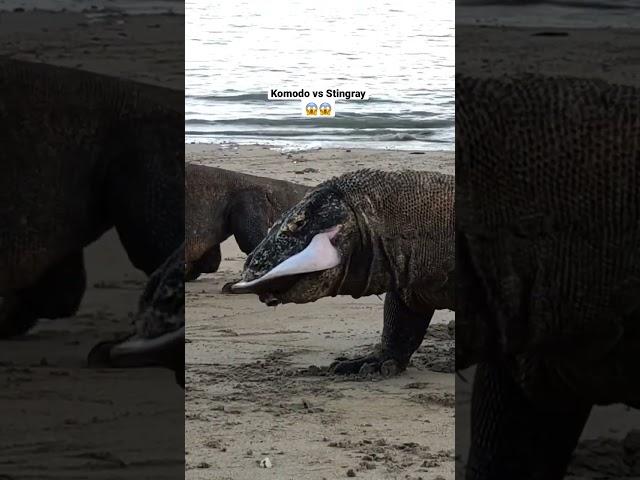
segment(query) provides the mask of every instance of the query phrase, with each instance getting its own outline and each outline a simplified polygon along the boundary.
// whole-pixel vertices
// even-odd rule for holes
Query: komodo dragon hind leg
[[[219,243],[213,247],[206,252],[196,263],[198,270],[202,273],[213,273],[217,271],[221,262],[221,251]]]
[[[252,192],[246,192],[238,196],[234,202],[231,209],[230,218],[231,231],[238,245],[243,252],[248,255],[265,237],[271,224],[270,217],[268,210],[270,207],[268,203],[256,193]]]
[[[485,363],[478,365],[474,383],[471,419],[472,439],[465,479],[470,480],[516,479],[521,480],[560,480],[564,477],[566,469],[590,411],[591,406],[582,406],[573,410],[553,411],[543,411],[532,404],[512,378],[506,367],[500,362],[489,364]]]
[[[384,322],[381,342],[371,354],[353,359],[339,359],[331,365],[330,370],[336,374],[379,373],[386,376],[397,374],[405,370],[413,353],[418,349],[422,342],[427,330],[434,311],[418,313],[408,308],[397,292],[390,292],[386,295],[384,307]]]
[[[32,286],[22,289],[9,292],[0,306],[0,338],[7,338],[24,334],[32,328],[39,318],[55,319],[74,315],[79,307],[86,287],[86,275],[82,251],[78,251],[70,255],[50,269]]]
[[[192,263],[186,265],[185,280],[188,282],[196,280],[202,273],[213,273],[217,271],[221,262],[221,254],[220,245],[218,244],[205,252],[199,259]]]
[[[270,217],[268,209],[271,208],[268,203],[256,193],[252,192],[244,192],[235,200],[231,209],[230,220],[231,231],[234,236],[237,243],[243,253],[250,254],[259,243],[264,239],[271,225]],[[231,286],[238,282],[240,278],[225,284],[222,289],[222,293],[232,294]]]

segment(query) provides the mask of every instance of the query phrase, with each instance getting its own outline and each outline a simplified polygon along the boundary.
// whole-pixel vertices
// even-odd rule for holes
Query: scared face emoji
[[[327,116],[331,114],[331,106],[329,103],[325,102],[321,104],[319,109],[320,113],[320,115]]]
[[[307,117],[308,116],[316,116],[318,113],[318,109],[317,105],[313,102],[309,102],[305,108]]]

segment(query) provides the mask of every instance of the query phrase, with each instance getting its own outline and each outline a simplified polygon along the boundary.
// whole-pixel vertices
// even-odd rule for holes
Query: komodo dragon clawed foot
[[[389,352],[384,352],[379,344],[373,353],[363,356],[351,359],[340,357],[329,366],[329,372],[339,375],[349,375],[356,374],[365,375],[378,373],[385,377],[397,375],[405,370],[408,362],[393,358]]]
[[[385,376],[397,375],[405,370],[413,353],[418,349],[427,331],[433,312],[428,314],[415,312],[406,305],[400,293],[396,292],[390,292],[385,296],[384,315],[384,323],[381,343],[375,347],[374,351],[370,354],[352,359],[338,358],[330,367],[331,372],[337,374],[364,374],[379,373]]]

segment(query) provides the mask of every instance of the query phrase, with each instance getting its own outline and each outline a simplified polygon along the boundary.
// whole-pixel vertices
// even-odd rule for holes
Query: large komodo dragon
[[[280,215],[284,211],[300,200],[310,188],[289,182],[239,173],[218,168],[192,164],[187,164],[186,169],[185,187],[186,203],[185,219],[186,251],[186,281],[193,281],[202,273],[211,273],[216,272],[221,260],[220,244],[233,234],[243,253],[249,254],[266,235],[269,228]]]
[[[58,318],[75,314],[86,287],[82,250],[114,225],[133,265],[150,275],[184,240],[184,153],[183,138],[175,133],[183,130],[183,92],[118,79],[72,69],[0,58],[0,242],[0,338],[23,334],[40,318]]]
[[[172,369],[175,373],[176,381],[184,388],[185,319],[184,284],[184,242],[174,252],[150,277],[139,303],[139,308],[134,321],[134,333],[121,340],[101,342],[94,347],[88,357],[89,365],[95,367],[129,367],[162,366]]]
[[[640,407],[640,89],[627,86],[612,86],[601,81],[533,76],[483,80],[460,76],[456,80],[457,271],[456,353],[458,369],[478,362],[472,399],[471,446],[466,479],[561,479],[593,405],[621,402]]]
[[[454,177],[436,173],[415,171],[389,172],[361,170],[326,181],[307,194],[302,201],[285,213],[262,242],[248,257],[243,272],[243,281],[231,287],[234,292],[255,292],[266,304],[311,302],[326,296],[351,295],[356,298],[368,295],[387,293],[384,305],[384,321],[381,344],[370,355],[334,363],[333,370],[337,373],[380,372],[386,375],[405,370],[411,356],[421,343],[435,309],[454,309]]]

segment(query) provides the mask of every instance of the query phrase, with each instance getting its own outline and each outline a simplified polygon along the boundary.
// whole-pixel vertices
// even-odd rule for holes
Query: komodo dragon
[[[524,75],[497,79],[458,76],[456,80],[457,273],[456,352],[457,369],[478,363],[472,397],[471,446],[466,479],[561,480],[592,406],[620,402],[640,407],[640,89],[592,80]]]
[[[233,286],[231,291],[258,293],[262,301],[269,305],[312,302],[326,296],[350,295],[355,298],[387,292],[384,305],[384,322],[381,344],[369,355],[351,360],[339,361],[331,367],[337,374],[380,372],[385,375],[396,373],[405,369],[412,354],[420,346],[435,309],[454,309],[454,177],[437,173],[413,171],[391,172],[360,170],[326,181],[307,194],[303,200],[286,212],[246,260],[243,273],[243,281]]]
[[[289,182],[239,173],[203,165],[187,164],[185,184],[186,206],[185,216],[186,254],[186,281],[193,281],[202,273],[211,273],[217,271],[221,258],[220,244],[233,234],[243,253],[249,254],[266,235],[269,228],[281,213],[301,199],[310,188]]]
[[[176,381],[184,388],[185,319],[184,266],[184,242],[174,252],[150,277],[140,301],[134,324],[134,332],[124,339],[101,342],[94,347],[88,357],[88,364],[93,367],[128,367],[161,366],[172,369],[175,373]]]
[[[133,82],[63,67],[0,58],[0,243],[0,338],[23,334],[40,318],[60,318],[76,313],[85,289],[83,249],[114,225],[133,265],[150,275],[183,241],[184,203],[184,138],[175,134],[184,129],[183,92]]]

